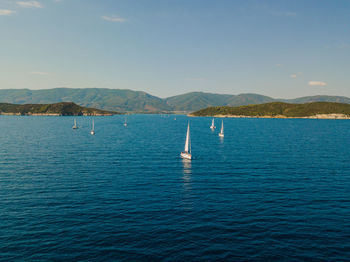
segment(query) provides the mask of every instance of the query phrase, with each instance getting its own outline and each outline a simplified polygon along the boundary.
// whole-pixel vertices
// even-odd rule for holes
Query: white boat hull
[[[93,135],[96,133],[93,131],[91,131],[90,134]]]
[[[209,127],[213,130],[217,127],[214,126]]]
[[[223,133],[219,133],[219,137],[224,137],[224,134]]]
[[[182,158],[190,160],[192,160],[192,155],[190,153],[182,152],[180,153],[182,154],[180,154]]]

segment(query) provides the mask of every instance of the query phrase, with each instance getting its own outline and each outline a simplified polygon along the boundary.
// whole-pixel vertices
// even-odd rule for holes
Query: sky
[[[141,90],[160,97],[166,97],[194,91],[228,94],[255,93],[280,98],[293,98],[311,95],[331,95],[350,96],[350,0],[273,0],[76,0],[0,0],[0,89],[46,89],[59,87],[80,88],[111,88]]]

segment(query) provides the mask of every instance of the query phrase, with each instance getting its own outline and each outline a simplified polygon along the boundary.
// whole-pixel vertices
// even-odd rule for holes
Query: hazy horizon
[[[143,91],[162,98],[197,91],[225,94],[255,93],[276,98],[290,98],[317,95],[344,96],[350,97],[350,78],[348,74],[350,67],[350,17],[347,12],[350,8],[350,1],[301,1],[224,1],[194,0],[164,1],[158,0],[134,1],[51,0],[23,1],[0,0],[0,24],[2,55],[0,62],[0,89],[49,89],[64,86],[68,88],[105,88]]]

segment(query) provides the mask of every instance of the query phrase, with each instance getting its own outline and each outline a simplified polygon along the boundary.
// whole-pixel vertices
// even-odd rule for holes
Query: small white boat
[[[92,128],[90,132],[91,135],[94,135],[95,134],[94,127],[94,120],[92,120]]]
[[[76,123],[76,119],[74,119],[74,124],[72,128],[74,129],[78,129],[78,127]]]
[[[213,131],[216,127],[214,123],[214,117],[212,120],[212,123],[210,127]]]
[[[219,134],[220,137],[224,137],[224,130],[223,119],[222,121],[221,130]]]
[[[126,128],[127,125],[127,121],[125,117],[124,127],[125,126]]]
[[[188,123],[188,125],[186,137],[185,147],[183,152],[180,153],[181,157],[185,159],[192,160],[191,148],[190,133],[190,127]]]

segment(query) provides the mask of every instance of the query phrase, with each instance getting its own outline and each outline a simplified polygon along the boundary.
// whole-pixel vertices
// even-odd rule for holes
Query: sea
[[[210,131],[211,118],[174,115],[119,115],[102,117],[76,117],[79,129],[73,130],[74,117],[36,116],[0,116],[0,261],[350,261],[350,120],[286,119],[225,118],[216,120],[216,131]],[[188,122],[190,127],[193,161],[180,159],[180,153],[184,148]],[[225,138],[217,136],[223,120]],[[93,118],[95,123],[95,136],[89,135]],[[128,126],[123,125],[126,117]]]

